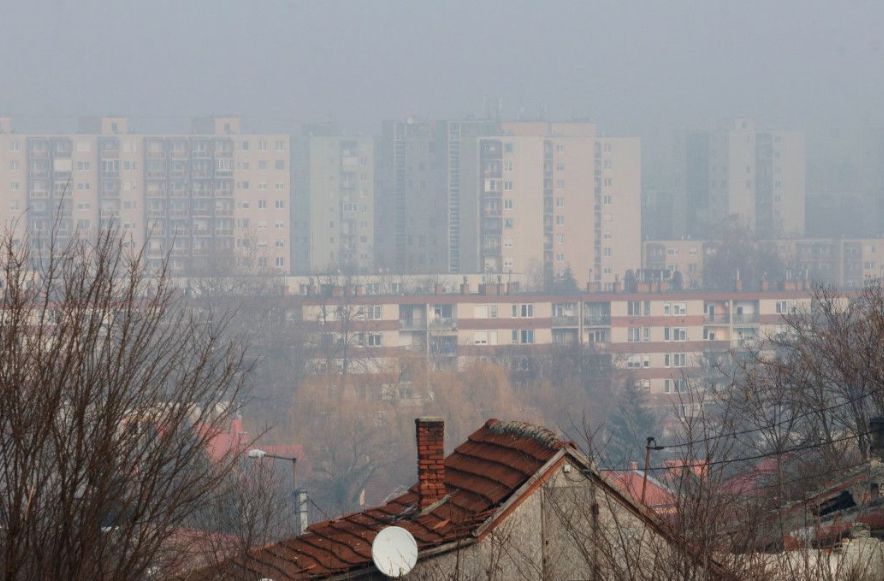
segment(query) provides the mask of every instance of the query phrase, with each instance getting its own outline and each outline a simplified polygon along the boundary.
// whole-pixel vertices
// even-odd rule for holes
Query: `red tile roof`
[[[661,516],[669,516],[675,512],[676,499],[673,493],[661,483],[651,476],[648,476],[645,491],[645,505]],[[621,492],[630,496],[636,503],[640,503],[644,477],[643,471],[635,470],[612,472],[607,475],[610,483]]]
[[[473,532],[563,448],[569,445],[544,428],[517,422],[502,422],[492,419],[454,450],[445,460],[445,481],[448,494],[444,501],[422,513],[418,512],[416,486],[382,506],[315,524],[298,537],[253,551],[247,560],[238,559],[235,566],[252,576],[273,578],[277,581],[331,576],[368,567],[371,563],[371,542],[381,529],[392,524],[405,528],[414,536],[421,551],[458,540],[472,538]],[[204,571],[195,575],[197,579],[211,576],[211,572]]]

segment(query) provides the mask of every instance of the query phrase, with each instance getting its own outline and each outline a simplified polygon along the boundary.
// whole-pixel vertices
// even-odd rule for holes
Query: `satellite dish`
[[[373,561],[377,569],[387,577],[396,578],[403,577],[411,571],[417,562],[418,554],[417,544],[414,538],[406,529],[396,526],[391,526],[381,530],[373,541],[371,551]]]

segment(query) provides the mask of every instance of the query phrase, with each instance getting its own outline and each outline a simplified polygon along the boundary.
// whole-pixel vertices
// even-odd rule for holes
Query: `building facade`
[[[831,285],[844,289],[858,289],[871,282],[884,279],[884,238],[857,239],[843,238],[821,239],[781,239],[767,241],[777,252],[784,266],[786,279],[804,280]],[[652,240],[643,243],[643,268],[653,270],[667,270],[681,273],[683,286],[687,288],[703,288],[702,276],[704,261],[715,252],[720,243],[715,241],[693,240]]]
[[[110,227],[117,227],[134,247],[145,245],[148,264],[157,265],[168,254],[172,274],[231,272],[235,259],[246,272],[289,272],[290,208],[289,136],[241,134],[238,117],[195,119],[192,134],[160,135],[132,133],[124,117],[81,119],[78,133],[53,135],[18,134],[12,131],[10,119],[0,119],[0,187],[3,194],[0,216],[5,226],[15,225],[17,238],[27,236],[33,247],[41,249],[53,231],[59,243],[69,239],[75,231],[88,232]]]
[[[317,273],[341,270],[353,273],[372,271],[374,264],[374,231],[375,177],[374,140],[366,137],[341,135],[327,128],[311,128],[306,129],[293,146],[294,191],[292,216],[293,232],[292,255],[293,270],[297,273]]]
[[[359,287],[328,289],[322,294],[292,295],[292,317],[303,320],[326,345],[349,345],[348,357],[364,365],[349,368],[370,371],[394,371],[407,357],[420,357],[441,368],[457,369],[485,359],[512,365],[514,370],[531,368],[533,358],[544,356],[557,347],[580,345],[609,355],[622,380],[631,381],[662,404],[687,389],[689,379],[701,377],[715,357],[761,345],[764,339],[783,330],[783,316],[809,307],[811,299],[808,284],[788,290],[718,293],[695,291],[592,293],[561,295],[509,292],[505,285],[485,284],[477,288],[461,288],[459,292],[403,295],[367,295]]]
[[[404,273],[473,273],[481,271],[478,249],[479,205],[477,182],[478,168],[478,137],[499,133],[499,123],[491,120],[419,121],[410,119],[405,121],[389,121],[384,123],[378,146],[378,181],[376,221],[376,262],[378,267],[391,272]]]
[[[727,218],[735,216],[765,237],[800,236],[804,234],[805,212],[805,156],[803,135],[797,132],[778,130],[759,130],[750,119],[736,119],[728,127],[688,135],[686,179],[689,216],[687,235],[702,236]]]
[[[480,139],[480,191],[482,220],[479,226],[482,271],[497,273],[520,272],[535,273],[545,281],[560,279],[568,273],[581,288],[590,283],[601,289],[612,289],[615,283],[640,264],[641,216],[641,177],[639,139],[597,137],[595,125],[587,123],[503,123],[501,135]]]

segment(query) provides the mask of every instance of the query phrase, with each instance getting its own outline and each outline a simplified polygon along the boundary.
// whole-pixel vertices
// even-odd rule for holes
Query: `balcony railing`
[[[552,319],[553,326],[560,327],[574,327],[578,326],[578,316],[574,315],[554,315]]]
[[[737,313],[733,315],[733,321],[735,324],[744,323],[757,323],[759,320],[757,313],[753,313],[743,314]]]
[[[708,324],[726,324],[730,323],[730,317],[729,313],[719,314],[710,314],[706,313],[704,317],[705,322]]]
[[[610,315],[585,315],[584,320],[585,324],[591,326],[609,326],[611,323],[611,319]]]
[[[441,329],[456,329],[457,323],[454,318],[447,317],[433,318],[429,323],[429,328],[438,330]]]
[[[400,329],[408,331],[421,331],[427,329],[427,324],[425,320],[400,319]]]

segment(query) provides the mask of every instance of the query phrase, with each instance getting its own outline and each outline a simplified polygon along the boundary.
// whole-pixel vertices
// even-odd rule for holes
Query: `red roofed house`
[[[645,473],[639,469],[637,462],[630,462],[630,470],[610,472],[607,477],[615,487],[622,492],[627,494],[636,502],[641,503],[643,490],[644,490],[644,505],[651,509],[659,516],[666,518],[674,516],[676,511],[676,499],[674,494],[661,482],[649,474],[645,480]]]
[[[417,541],[420,557],[408,579],[453,578],[507,578],[549,579],[608,578],[609,569],[627,566],[652,571],[671,566],[675,548],[656,516],[599,474],[577,447],[543,428],[519,422],[489,420],[446,458],[443,445],[444,422],[438,418],[417,418],[418,482],[406,492],[381,506],[315,524],[299,537],[252,550],[246,557],[235,558],[215,568],[192,572],[191,579],[270,579],[276,581],[322,578],[383,578],[371,561],[371,543],[379,531],[391,524],[407,529]]]

